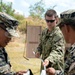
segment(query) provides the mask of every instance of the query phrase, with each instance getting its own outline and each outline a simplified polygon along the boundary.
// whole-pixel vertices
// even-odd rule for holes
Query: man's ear
[[[58,15],[56,18],[55,16],[56,24],[58,24],[59,20],[59,19]]]

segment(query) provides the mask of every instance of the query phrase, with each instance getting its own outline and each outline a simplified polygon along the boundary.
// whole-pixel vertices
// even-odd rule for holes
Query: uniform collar
[[[46,29],[46,33],[45,34],[49,36],[52,36],[54,33],[57,27],[56,26],[52,29],[53,30],[49,32],[48,28]]]

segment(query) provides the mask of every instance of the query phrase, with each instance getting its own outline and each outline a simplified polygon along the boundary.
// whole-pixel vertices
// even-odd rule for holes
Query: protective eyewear
[[[52,23],[56,20],[46,20],[47,23],[50,23],[48,22]]]
[[[9,38],[12,38],[12,34],[11,36],[8,32],[5,32],[5,36]]]

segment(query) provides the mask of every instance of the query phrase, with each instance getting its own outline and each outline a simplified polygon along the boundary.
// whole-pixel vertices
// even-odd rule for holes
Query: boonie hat
[[[11,16],[3,12],[0,12],[0,27],[7,31],[9,34],[15,37],[19,37],[19,35],[16,29],[18,25],[19,22]]]

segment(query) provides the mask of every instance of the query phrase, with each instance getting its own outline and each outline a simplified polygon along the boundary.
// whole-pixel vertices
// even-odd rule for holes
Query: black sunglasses
[[[49,23],[50,21],[52,23],[56,20],[47,20],[45,21]]]

